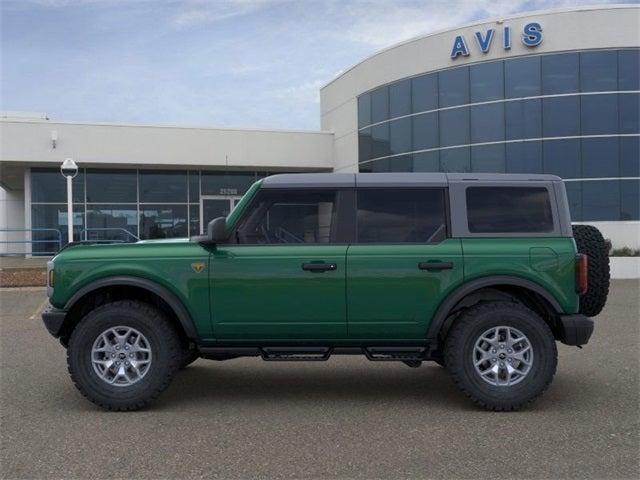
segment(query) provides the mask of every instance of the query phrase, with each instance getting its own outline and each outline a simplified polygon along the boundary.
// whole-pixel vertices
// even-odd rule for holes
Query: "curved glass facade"
[[[640,49],[586,51],[529,56],[456,67],[403,80],[377,88],[358,97],[359,172],[443,171],[449,172],[551,173],[565,178],[574,221],[640,220]]]

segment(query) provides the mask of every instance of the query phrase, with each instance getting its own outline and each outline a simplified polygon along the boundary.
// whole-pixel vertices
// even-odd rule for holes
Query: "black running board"
[[[240,347],[233,346],[223,347],[200,347],[201,357],[216,360],[223,360],[241,357],[254,356],[259,356],[266,361],[326,361],[333,355],[364,355],[371,361],[401,361],[399,362],[433,360],[432,351],[426,346],[353,346],[349,347],[341,346],[337,347],[321,346],[286,346]]]

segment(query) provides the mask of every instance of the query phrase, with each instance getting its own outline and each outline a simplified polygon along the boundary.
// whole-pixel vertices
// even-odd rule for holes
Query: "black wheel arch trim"
[[[558,314],[562,314],[563,312],[561,305],[548,291],[538,284],[532,281],[516,276],[501,275],[501,276],[482,277],[467,282],[453,290],[440,305],[437,310],[427,331],[427,340],[437,342],[439,333],[447,318],[450,312],[458,302],[468,295],[480,289],[493,286],[504,285],[515,286],[525,288],[539,295],[547,301]]]
[[[130,276],[112,276],[93,281],[80,288],[67,302],[64,309],[68,311],[82,298],[88,294],[103,287],[123,285],[142,288],[155,294],[165,301],[174,312],[188,339],[194,341],[198,341],[198,334],[190,314],[180,299],[172,292],[167,288],[154,281],[142,277]]]

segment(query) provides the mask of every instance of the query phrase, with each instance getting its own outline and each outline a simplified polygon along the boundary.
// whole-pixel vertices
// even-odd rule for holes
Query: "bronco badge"
[[[191,264],[192,269],[197,273],[201,273],[204,269],[205,268],[205,264],[202,262],[195,262]]]

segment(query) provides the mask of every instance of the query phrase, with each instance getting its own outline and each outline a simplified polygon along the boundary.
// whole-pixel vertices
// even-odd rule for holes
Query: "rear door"
[[[371,188],[359,188],[356,193],[357,215],[356,242],[349,247],[347,255],[347,289],[348,331],[350,339],[406,339],[423,340],[432,316],[444,297],[463,278],[463,259],[460,239],[448,238],[446,188]]]

